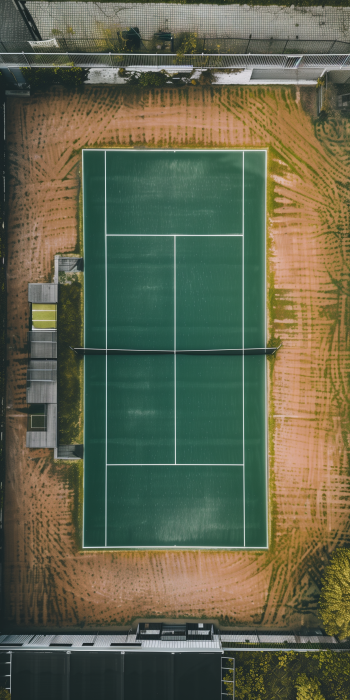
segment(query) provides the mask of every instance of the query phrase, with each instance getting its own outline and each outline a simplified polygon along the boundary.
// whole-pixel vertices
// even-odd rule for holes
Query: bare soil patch
[[[134,617],[209,617],[231,625],[295,625],[315,623],[320,577],[334,547],[350,543],[349,398],[350,347],[349,234],[350,122],[337,116],[322,124],[312,123],[313,96],[293,88],[201,88],[143,91],[112,87],[88,87],[76,92],[59,88],[27,100],[8,98],[7,129],[9,201],[7,439],[7,465],[4,519],[5,535],[4,591],[5,619],[9,625],[87,626],[128,624]],[[270,368],[270,490],[271,544],[268,552],[81,552],[76,545],[78,466],[53,462],[52,451],[25,449],[26,418],[24,414],[28,319],[27,282],[50,280],[55,252],[71,252],[77,248],[81,147],[106,146],[209,147],[269,147],[269,254],[270,336],[282,338],[283,347]]]

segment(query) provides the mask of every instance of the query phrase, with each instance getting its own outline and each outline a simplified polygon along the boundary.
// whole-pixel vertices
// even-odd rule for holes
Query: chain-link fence
[[[317,7],[301,8],[272,6],[266,7],[234,5],[225,6],[148,3],[121,3],[28,1],[24,8],[19,0],[2,0],[2,18],[4,22],[0,29],[0,67],[6,68],[66,66],[71,65],[87,68],[112,68],[123,67],[137,70],[166,69],[173,67],[227,69],[236,71],[251,70],[253,80],[315,80],[325,71],[335,70],[345,75],[345,69],[350,69],[350,8]]]
[[[297,55],[304,54],[344,54],[350,53],[350,42],[343,42],[330,40],[326,41],[295,40],[291,39],[282,40],[268,39],[249,39],[239,38],[209,39],[205,38],[196,41],[198,53],[222,55],[220,54],[293,54]],[[41,46],[35,42],[21,41],[10,41],[0,38],[0,51],[7,53],[37,53],[41,52],[60,53],[64,52],[73,53],[113,53],[126,46],[123,37],[119,36],[102,39],[72,39],[60,37],[51,42],[42,42]],[[149,42],[143,41],[138,51],[133,50],[132,53],[156,53],[160,55],[170,54],[172,50],[177,51],[182,39],[174,37],[173,41],[157,43],[157,36],[155,39]]]
[[[193,5],[158,3],[49,2],[44,1],[27,1],[26,6],[32,15],[43,40],[55,41],[58,49],[67,51],[98,52],[120,50],[116,44],[123,33],[135,27],[140,38],[139,53],[171,52],[178,49],[186,34],[190,34],[196,46],[196,53],[348,53],[350,49],[350,8],[322,7],[297,7],[233,5]]]
[[[186,53],[190,42],[192,53],[218,54],[346,54],[350,52],[350,7],[298,7],[231,5],[193,5],[152,3],[49,2],[45,0],[29,1],[25,4],[20,0],[0,0],[0,51],[12,53],[20,52],[31,53],[43,52],[96,53],[109,52],[113,53],[166,54],[179,52]]]
[[[327,70],[350,70],[350,54],[327,55],[323,54],[303,55],[238,54],[165,54],[101,53],[57,53],[37,52],[33,51],[32,53],[0,53],[0,67],[38,67],[73,66],[88,68],[100,67],[109,68],[130,67],[144,69],[176,67],[226,69],[238,70],[249,69],[279,69],[295,71],[314,71],[318,75]]]

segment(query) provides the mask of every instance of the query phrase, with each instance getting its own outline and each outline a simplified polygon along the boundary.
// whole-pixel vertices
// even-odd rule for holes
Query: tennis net
[[[168,350],[162,349],[158,350],[154,349],[134,349],[112,348],[72,348],[76,354],[83,355],[170,355],[242,355],[272,355],[278,350],[280,346],[277,347],[255,348],[203,349],[178,349]]]

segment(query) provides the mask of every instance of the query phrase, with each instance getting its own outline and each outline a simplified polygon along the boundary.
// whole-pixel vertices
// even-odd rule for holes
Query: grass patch
[[[82,328],[82,303],[83,287],[78,279],[73,279],[72,284],[59,285],[58,310],[58,427],[59,444],[73,444],[81,441],[81,385],[82,359],[72,351],[71,347],[77,347],[81,346]]]

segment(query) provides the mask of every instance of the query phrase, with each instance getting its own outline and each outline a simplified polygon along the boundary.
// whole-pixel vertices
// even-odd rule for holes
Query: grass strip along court
[[[266,355],[260,354],[243,355],[242,348],[266,348],[266,151],[221,150],[90,150],[83,151],[85,310],[84,334],[85,368],[84,509],[83,546],[89,548],[266,548],[268,543],[267,524],[267,466]]]

